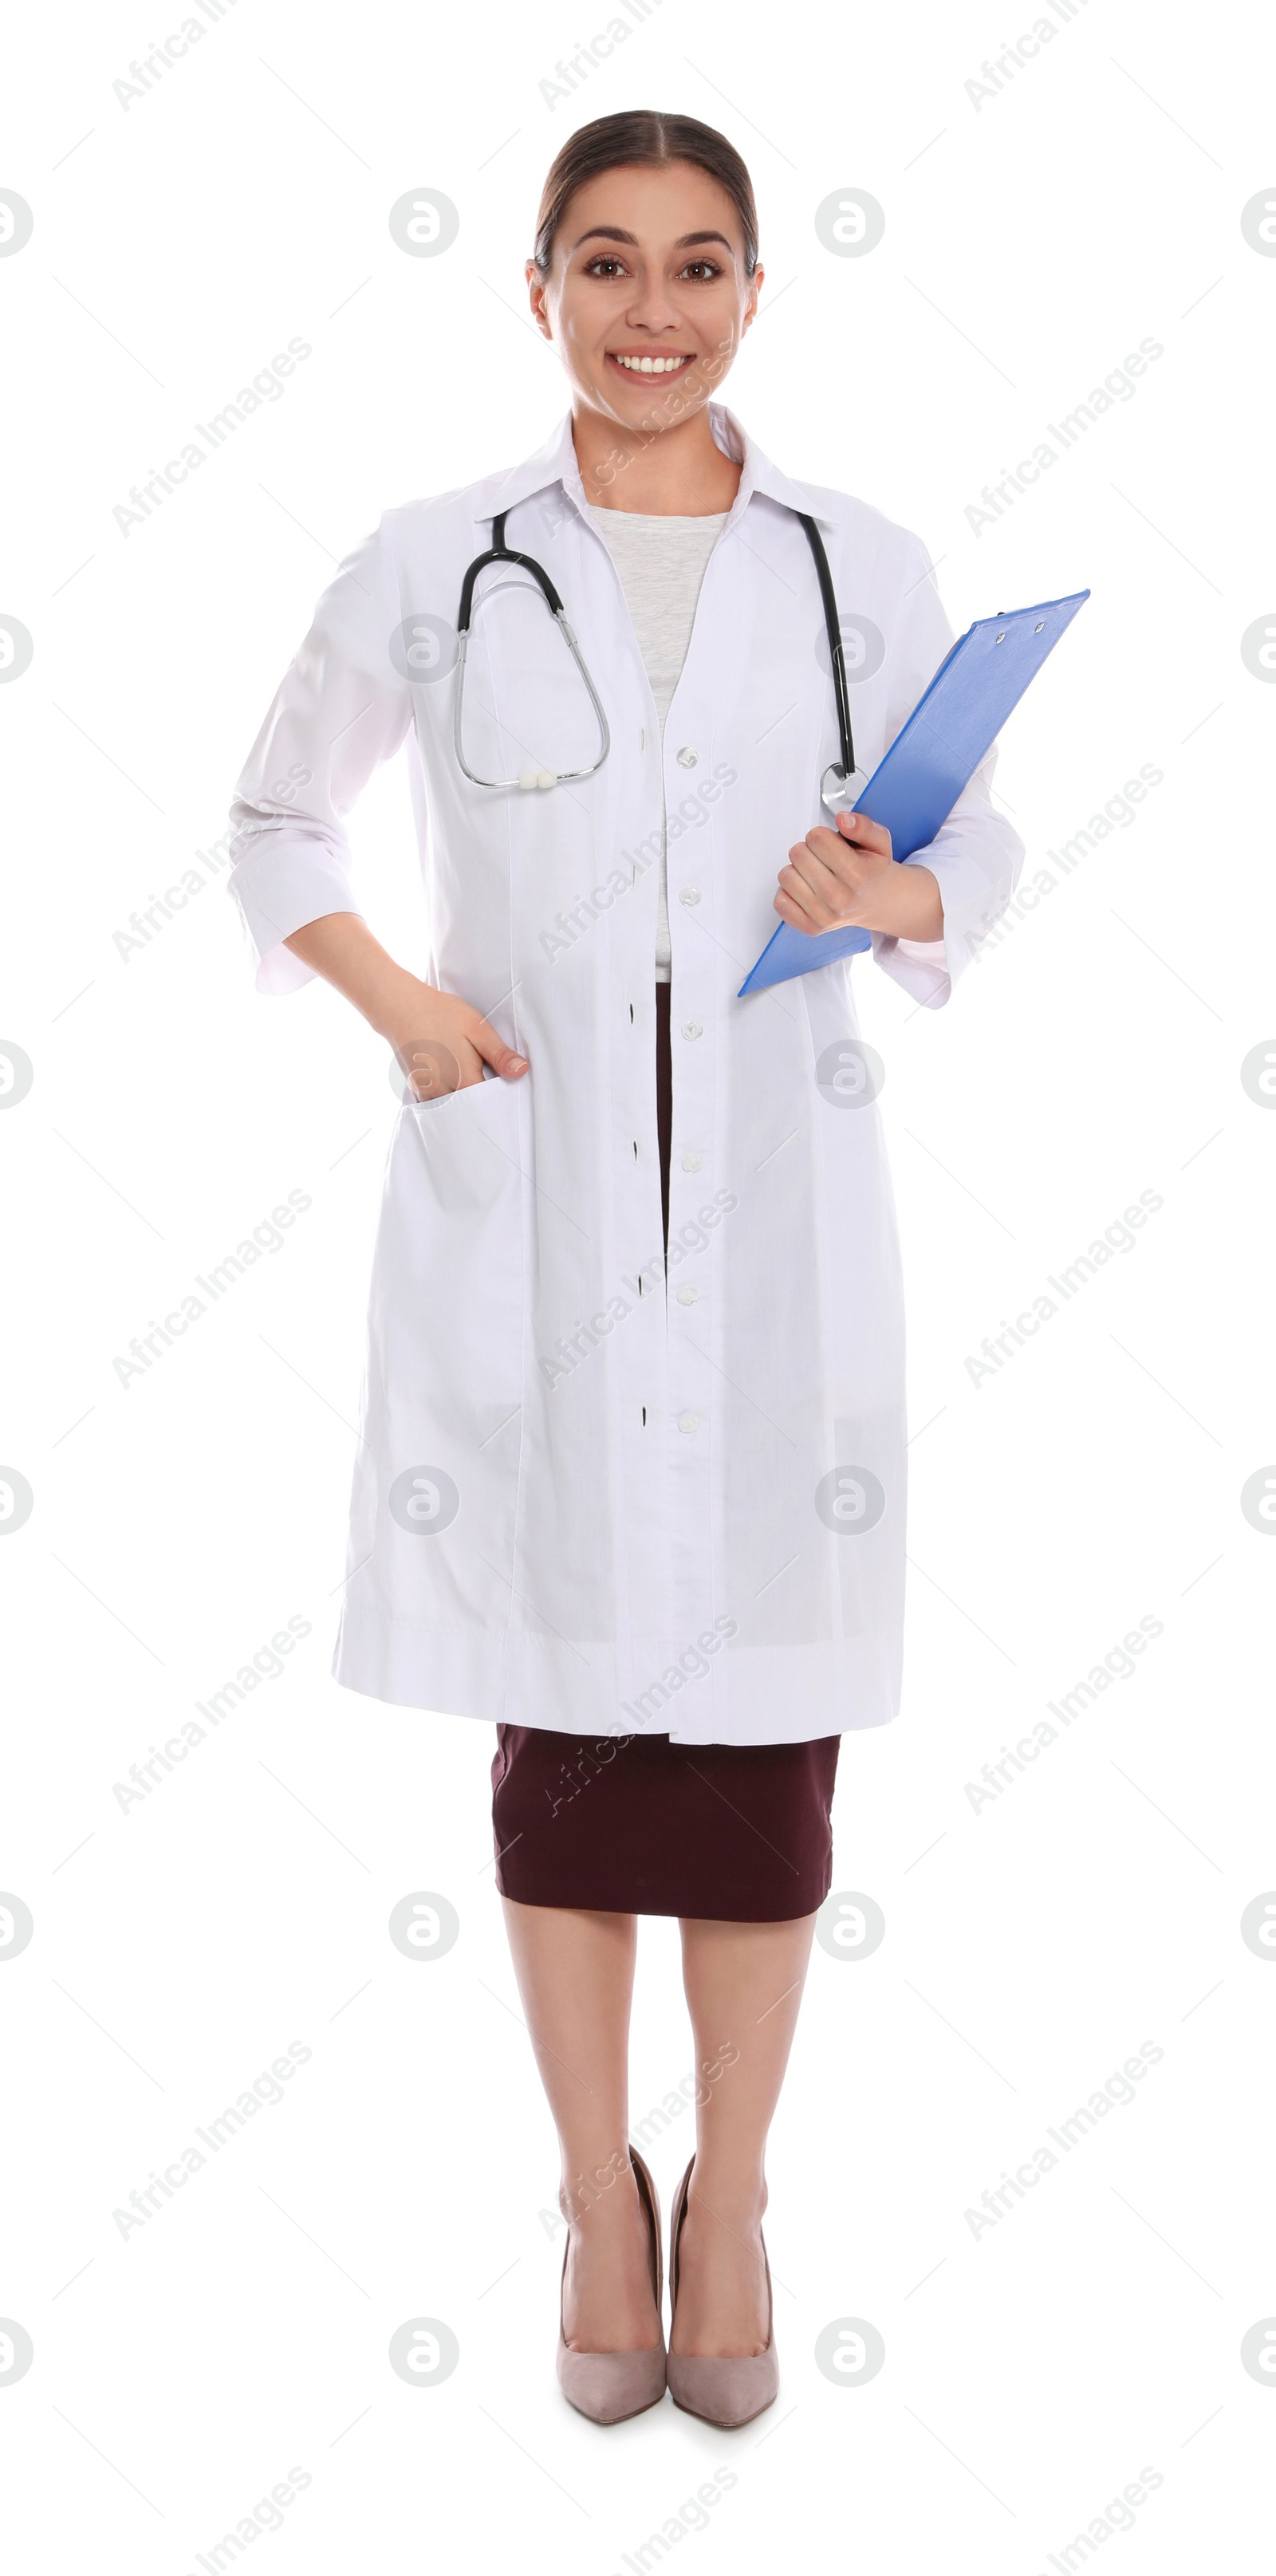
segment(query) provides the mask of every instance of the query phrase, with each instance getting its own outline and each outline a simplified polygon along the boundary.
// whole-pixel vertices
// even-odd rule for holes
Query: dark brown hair
[[[543,276],[551,266],[555,237],[570,197],[582,184],[603,172],[622,165],[668,166],[676,162],[690,163],[718,183],[732,200],[743,233],[745,274],[752,278],[758,261],[758,226],[752,183],[745,163],[724,135],[692,118],[633,109],[591,121],[567,140],[551,166],[542,192],[533,258]]]

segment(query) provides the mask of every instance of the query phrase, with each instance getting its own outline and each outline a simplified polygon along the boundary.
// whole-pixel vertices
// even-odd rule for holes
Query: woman
[[[902,1289],[889,1180],[845,963],[741,1000],[737,988],[779,919],[808,934],[848,921],[869,929],[876,962],[923,1003],[938,1005],[1014,889],[1023,847],[989,799],[990,757],[923,858],[895,865],[886,832],[860,818],[821,823],[820,778],[839,750],[831,659],[805,514],[817,520],[850,641],[858,760],[871,773],[953,641],[919,541],[860,501],[783,476],[713,396],[754,318],[763,275],[749,174],[725,138],[690,119],[632,111],[583,127],[550,170],[527,274],[533,318],[567,370],[572,412],[535,456],[466,488],[390,511],[329,587],[238,784],[233,883],[267,993],[325,976],[392,1046],[410,1081],[388,1156],[336,1678],[373,1698],[493,1720],[496,1868],[527,2020],[562,2147],[565,2244],[558,2374],[573,2404],[603,2423],[662,2395],[720,2424],[750,2421],[778,2388],[763,2232],[764,2154],[831,1860],[830,1805],[841,1732],[888,1721],[898,1708],[905,1504]],[[674,2208],[668,2356],[655,2188],[627,2133],[627,2031],[639,1912],[677,1914],[699,2074],[696,2153]],[[354,906],[343,820],[369,775],[408,740],[431,944],[424,980],[386,955]],[[503,557],[465,574],[499,542],[549,575]]]

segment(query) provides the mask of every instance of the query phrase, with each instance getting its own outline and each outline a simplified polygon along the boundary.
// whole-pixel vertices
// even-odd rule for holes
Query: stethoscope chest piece
[[[851,812],[868,783],[868,773],[856,766],[849,773],[841,763],[833,763],[825,770],[821,782],[821,801],[829,815],[835,818],[840,812]]]

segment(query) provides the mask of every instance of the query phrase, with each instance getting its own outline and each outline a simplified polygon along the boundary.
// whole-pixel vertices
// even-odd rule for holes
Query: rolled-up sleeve
[[[234,790],[229,888],[244,923],[260,993],[281,995],[311,980],[313,972],[283,944],[292,933],[328,913],[360,911],[353,894],[345,819],[375,768],[399,750],[411,720],[410,688],[391,655],[402,615],[386,518],[348,557],[318,603],[312,624],[277,692]]]
[[[928,867],[938,884],[943,914],[943,936],[935,942],[920,942],[874,933],[871,946],[876,962],[917,1000],[934,1009],[946,1003],[958,978],[1007,905],[1017,883],[1025,855],[1023,842],[991,799],[991,781],[998,753],[992,746],[932,842],[903,863]],[[955,641],[924,551],[917,544],[892,644],[885,748],[889,749]]]

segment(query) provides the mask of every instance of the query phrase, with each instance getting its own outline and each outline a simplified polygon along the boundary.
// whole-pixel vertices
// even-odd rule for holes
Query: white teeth
[[[631,371],[640,372],[661,373],[675,371],[687,362],[685,356],[669,357],[634,357],[617,355],[617,362]]]

